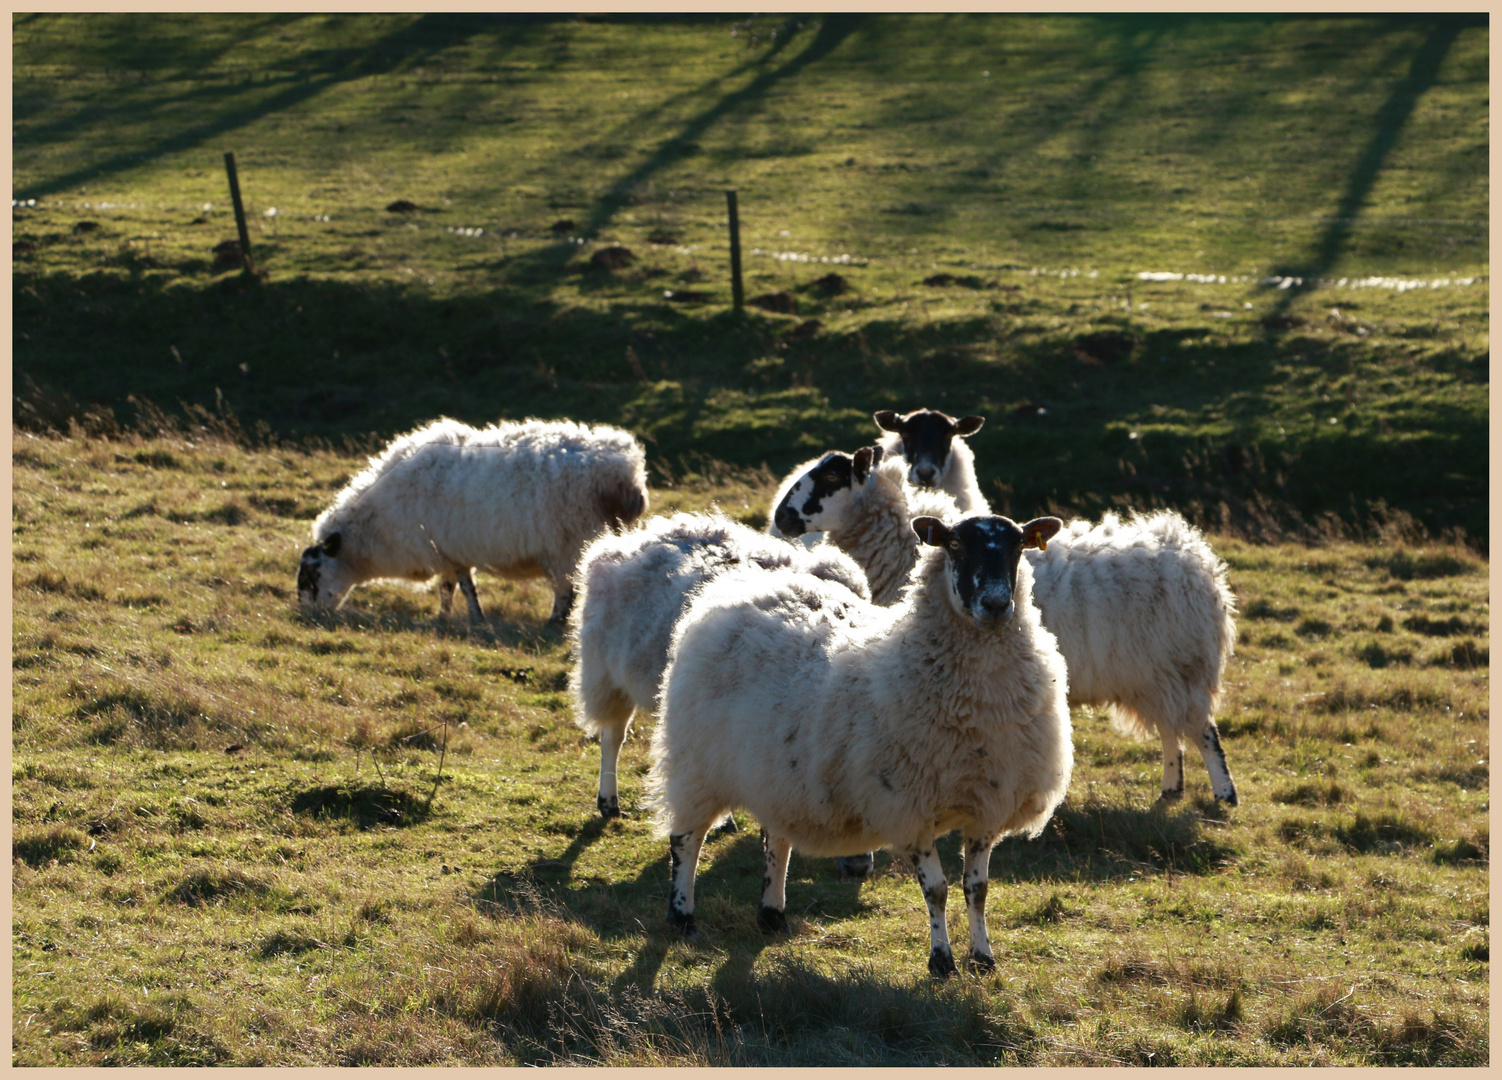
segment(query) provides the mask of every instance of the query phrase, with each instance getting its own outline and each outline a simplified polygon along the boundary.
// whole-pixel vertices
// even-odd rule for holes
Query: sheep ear
[[[341,545],[342,537],[341,533],[336,532],[325,538],[320,545],[325,555],[332,557],[337,555]]]
[[[876,460],[873,456],[873,450],[879,453],[879,449],[872,447],[864,447],[857,450],[853,456],[853,479],[856,484],[864,484],[870,476]]]
[[[912,527],[921,542],[933,546],[943,546],[948,543],[952,535],[951,530],[938,518],[925,516],[912,519]]]
[[[890,432],[901,433],[901,421],[893,410],[879,410],[873,414],[873,419],[880,429]]]
[[[957,436],[968,436],[976,432],[984,425],[985,418],[978,415],[966,415],[955,422]]]
[[[1054,536],[1063,526],[1062,520],[1054,517],[1040,517],[1029,522],[1022,528],[1023,536],[1023,548],[1035,548],[1045,551],[1047,540]]]
[[[875,444],[870,448],[872,452],[871,463],[871,468],[874,470],[881,462],[884,458],[885,454],[883,447],[879,444]]]

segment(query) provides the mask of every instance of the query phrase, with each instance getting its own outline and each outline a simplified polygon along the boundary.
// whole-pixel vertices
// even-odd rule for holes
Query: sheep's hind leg
[[[949,978],[957,972],[945,920],[947,885],[932,837],[924,843],[907,849],[900,853],[914,868],[928,908],[931,934],[931,952],[928,964],[930,974],[937,978]]]
[[[624,716],[602,723],[599,734],[601,749],[601,763],[597,804],[600,814],[606,819],[623,816],[619,804],[618,781],[618,760],[622,745],[628,737],[632,714],[628,705]]]
[[[440,579],[439,585],[440,615],[445,618],[451,613],[453,596],[458,580],[445,577]]]
[[[672,880],[669,893],[667,918],[670,924],[681,929],[685,936],[696,936],[698,931],[693,918],[695,879],[698,859],[708,825],[669,835]]]
[[[1197,740],[1204,762],[1209,773],[1215,798],[1232,806],[1238,805],[1239,800],[1234,782],[1229,771],[1224,752],[1221,746],[1217,727],[1213,719],[1206,718]]]
[[[869,852],[859,855],[839,857],[837,861],[838,868],[843,875],[860,880],[865,880],[871,876],[874,866],[874,852]]]
[[[983,972],[995,971],[995,962],[985,921],[985,907],[988,889],[988,876],[989,858],[995,840],[966,837],[964,869],[962,883],[966,902],[970,936],[969,965]]]
[[[1165,724],[1159,727],[1163,753],[1163,770],[1160,800],[1164,802],[1173,802],[1181,799],[1184,793],[1183,750],[1178,733]]]
[[[467,601],[470,621],[472,625],[487,626],[486,620],[480,605],[470,569],[466,568],[459,572],[457,579],[458,586]]]
[[[786,898],[785,893],[787,873],[791,850],[790,842],[784,838],[774,837],[763,828],[761,835],[764,858],[764,874],[761,899],[757,917],[758,928],[770,933],[786,933],[788,929],[785,913]]]

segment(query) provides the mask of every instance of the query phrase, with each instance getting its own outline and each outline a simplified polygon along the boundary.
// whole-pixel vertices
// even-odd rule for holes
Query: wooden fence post
[[[245,271],[252,274],[254,273],[248,229],[238,182],[236,167],[233,152],[226,151],[224,156]]]
[[[744,301],[738,216],[737,193],[735,189],[726,191],[728,207],[733,302],[734,310],[739,313],[743,308]]]

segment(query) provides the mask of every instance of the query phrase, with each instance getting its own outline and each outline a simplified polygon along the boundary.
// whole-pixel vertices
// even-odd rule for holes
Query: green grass
[[[13,445],[13,1061],[24,1065],[685,1063],[690,1064],[1482,1064],[1488,1059],[1489,801],[1487,563],[1459,545],[1261,544],[1217,535],[1243,614],[1219,722],[1244,805],[1231,811],[1211,802],[1204,769],[1191,762],[1185,805],[1156,810],[1159,748],[1120,737],[1088,709],[1075,712],[1075,775],[1068,797],[1039,841],[1006,840],[993,856],[989,916],[999,973],[930,984],[922,900],[910,875],[879,853],[875,880],[860,885],[837,878],[832,860],[793,856],[789,887],[790,939],[765,939],[754,926],[761,857],[753,826],[707,844],[698,891],[702,941],[687,945],[665,926],[666,848],[640,813],[605,825],[593,809],[599,750],[571,723],[565,642],[544,621],[551,600],[544,585],[479,579],[492,637],[438,619],[436,596],[388,585],[358,589],[342,613],[312,618],[297,609],[292,579],[311,516],[362,462],[331,450],[250,449],[201,431],[153,440],[16,436]],[[748,521],[763,516],[775,477],[723,468],[652,492],[661,509],[719,504]],[[640,732],[622,754],[622,801],[639,808],[648,756]],[[952,837],[940,849],[952,874],[959,855]]]
[[[1405,514],[1430,532],[1486,545],[1488,31],[1483,17],[1075,16],[592,17],[15,15],[13,190],[38,205],[15,210],[15,416],[30,427],[138,425],[152,408],[232,409],[247,428],[297,438],[395,433],[443,412],[472,421],[529,414],[611,420],[640,434],[663,470],[692,469],[699,456],[778,471],[818,450],[871,440],[873,409],[925,404],[989,417],[973,441],[988,494],[1001,509],[1096,512],[1113,505],[1173,505],[1203,523],[1259,536],[1377,528]],[[723,189],[740,190],[748,296],[791,290],[797,313],[730,312]],[[215,266],[213,247],[235,235],[221,159],[236,150],[260,279]],[[620,243],[637,257],[619,270],[590,270],[591,253]],[[1349,287],[1372,276],[1450,284],[1411,290]],[[1228,283],[1139,280],[1155,270],[1225,276]],[[852,265],[778,260],[772,253],[856,259]],[[831,296],[815,284],[833,269],[849,287]],[[664,293],[688,290],[706,302],[674,303]]]

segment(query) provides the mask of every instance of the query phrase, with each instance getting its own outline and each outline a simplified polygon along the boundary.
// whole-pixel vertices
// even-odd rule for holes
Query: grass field
[[[1219,537],[1244,614],[1220,723],[1243,806],[1219,809],[1196,761],[1183,808],[1155,811],[1160,750],[1115,735],[1102,717],[1075,712],[1076,771],[1068,800],[1039,842],[1005,841],[993,856],[990,916],[999,974],[929,986],[923,901],[911,876],[881,853],[874,882],[839,880],[831,860],[794,857],[788,890],[792,939],[768,941],[754,927],[762,859],[754,830],[708,844],[698,890],[702,942],[687,945],[666,928],[666,846],[641,815],[603,826],[594,808],[598,750],[571,722],[565,643],[546,625],[547,589],[479,578],[496,642],[439,622],[435,595],[370,586],[333,619],[299,613],[292,581],[308,518],[360,463],[341,454],[246,449],[213,440],[67,441],[21,435],[14,441],[13,852],[14,1061],[25,1064],[684,1062],[851,1063],[1484,1063],[1488,1052],[1488,648],[1486,565],[1462,547],[1257,545]],[[772,478],[743,473],[653,493],[661,509],[719,504],[747,517],[764,508]],[[640,736],[623,751],[623,803],[636,807],[647,762]],[[446,724],[449,750],[430,804]],[[952,838],[940,847],[952,874],[958,864]]]
[[[1483,1064],[1489,1060],[1488,28],[1484,17],[678,17],[13,15],[13,143],[13,1062],[17,1064]],[[919,887],[883,853],[863,885],[795,853],[789,879],[790,939],[765,939],[754,926],[762,859],[754,827],[705,846],[695,944],[666,930],[667,847],[641,813],[604,825],[594,810],[598,749],[572,725],[567,652],[542,587],[478,577],[490,634],[439,620],[435,594],[372,585],[329,618],[298,611],[293,579],[310,520],[387,437],[433,417],[561,416],[626,425],[648,444],[654,512],[714,505],[758,526],[781,471],[819,450],[872,441],[871,410],[923,405],[989,418],[971,442],[992,505],[1014,515],[1170,505],[1210,529],[1242,611],[1218,721],[1243,805],[1218,807],[1196,761],[1182,806],[1155,808],[1160,748],[1122,738],[1089,709],[1074,712],[1075,771],[1069,797],[1039,841],[1006,840],[992,857],[989,919],[999,971],[933,984]],[[749,298],[787,291],[797,310],[731,309],[723,190],[739,190]],[[216,261],[214,246],[234,236],[222,151],[236,151],[258,275]],[[648,759],[641,732],[622,753],[622,802],[638,808]],[[614,245],[634,254],[615,269],[591,265]]]
[[[624,423],[649,441],[655,459],[680,470],[701,456],[780,471],[816,450],[870,439],[872,409],[926,404],[990,417],[974,443],[997,504],[1094,513],[1111,504],[1165,504],[1222,527],[1295,530],[1331,513],[1352,527],[1397,507],[1440,536],[1457,528],[1486,545],[1487,224],[1487,33],[1484,18],[1034,17],[589,19],[415,16],[24,16],[14,18],[14,232],[17,417],[34,427],[85,415],[137,424],[142,403],[231,407],[246,424],[298,436],[389,435],[443,412],[476,423],[502,415],[580,416]],[[789,292],[797,312],[731,311],[723,189],[739,189],[749,297]],[[221,156],[235,150],[261,279],[216,264],[213,247],[235,236]],[[635,255],[623,268],[592,269],[594,253],[621,244]],[[835,294],[816,284],[833,271],[846,282]],[[1216,278],[1144,281],[1151,272]]]

